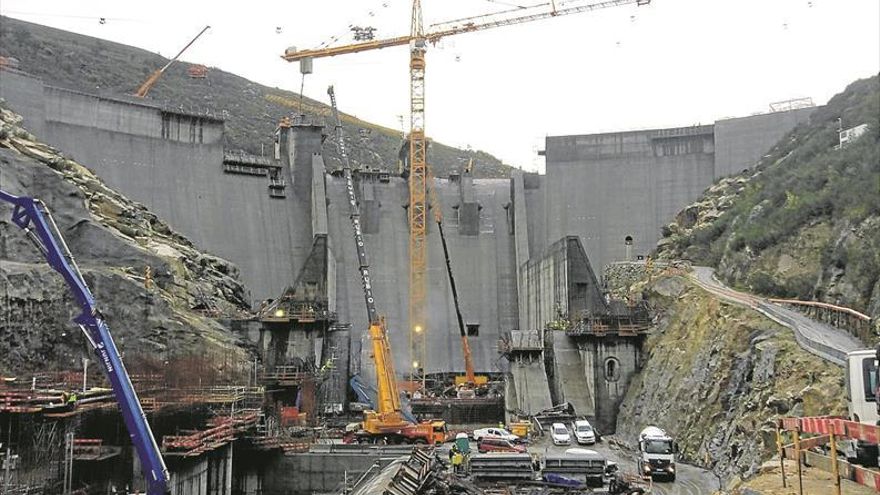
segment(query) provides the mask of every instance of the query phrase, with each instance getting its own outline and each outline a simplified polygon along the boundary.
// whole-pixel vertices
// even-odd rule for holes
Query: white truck
[[[878,358],[880,354],[880,349],[866,349],[848,352],[845,366],[845,373],[847,394],[848,414],[850,420],[872,426],[880,424],[880,418],[877,399],[878,387]],[[847,460],[866,466],[878,466],[878,445],[852,440],[845,442]]]
[[[676,476],[675,455],[678,451],[677,442],[663,430],[657,427],[650,426],[643,429],[639,436],[638,447],[639,452],[638,467],[639,473],[646,477],[657,478],[663,477],[670,481],[674,481]]]

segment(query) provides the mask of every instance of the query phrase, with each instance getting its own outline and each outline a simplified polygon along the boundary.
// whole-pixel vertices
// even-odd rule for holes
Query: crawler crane
[[[395,374],[393,358],[385,326],[384,318],[378,314],[372,289],[372,282],[360,220],[360,213],[350,161],[348,157],[334,91],[331,85],[328,89],[335,125],[335,139],[342,162],[349,204],[350,218],[352,226],[369,323],[369,334],[376,371],[377,397],[374,410],[365,410],[363,421],[348,429],[345,439],[347,442],[372,443],[384,442],[391,443],[415,443],[432,444],[445,442],[447,438],[447,430],[445,421],[429,421],[414,423],[405,418],[401,408],[397,379]]]

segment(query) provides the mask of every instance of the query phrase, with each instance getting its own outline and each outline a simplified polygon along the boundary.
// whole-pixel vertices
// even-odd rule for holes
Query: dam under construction
[[[876,389],[879,282],[854,279],[846,263],[868,272],[876,209],[799,189],[804,181],[820,189],[855,175],[875,121],[868,118],[877,80],[859,81],[823,106],[803,97],[770,104],[767,112],[697,124],[546,136],[535,153],[546,165],[542,173],[512,167],[484,152],[446,146],[425,135],[426,52],[451,36],[626,5],[642,13],[652,0],[549,2],[423,26],[415,0],[410,35],[385,38],[373,26],[349,24],[353,43],[284,49],[281,60],[299,64],[302,94],[315,60],[398,46],[409,47],[410,126],[401,133],[340,111],[352,102],[332,85],[318,99],[258,84],[205,65],[178,60],[213,27],[206,26],[171,60],[120,44],[2,17],[0,52],[0,495],[96,494],[197,495],[645,495],[784,494],[760,489],[770,476],[803,493],[867,494],[880,489],[876,460]],[[837,210],[864,216],[840,228],[822,223]],[[795,169],[791,178],[779,175],[818,160],[832,179]],[[795,221],[808,222],[803,237],[786,245]],[[807,263],[831,263],[814,277]]]
[[[645,358],[642,344],[652,325],[648,308],[638,302],[609,298],[598,267],[618,263],[642,266],[669,220],[716,179],[734,171],[735,164],[756,162],[776,139],[809,117],[812,107],[719,122],[714,125],[581,136],[547,137],[547,174],[512,172],[510,179],[478,179],[466,168],[434,179],[432,209],[441,209],[475,373],[489,380],[486,393],[465,400],[443,391],[466,370],[436,224],[428,226],[428,326],[408,329],[407,292],[400,290],[408,268],[407,180],[397,173],[400,164],[354,170],[354,180],[363,237],[369,251],[373,295],[381,303],[394,360],[416,417],[442,417],[449,425],[509,424],[545,416],[551,421],[585,417],[606,435],[614,432],[619,405]],[[182,112],[121,98],[111,98],[52,87],[25,73],[5,68],[0,96],[23,117],[22,125],[88,167],[110,187],[149,208],[200,247],[236,264],[249,291],[250,314],[213,314],[253,349],[256,360],[228,365],[249,370],[246,381],[231,387],[224,378],[183,398],[144,392],[150,403],[212,402],[227,413],[223,424],[164,444],[183,458],[170,464],[177,479],[189,479],[177,493],[194,493],[184,486],[228,486],[209,493],[281,493],[272,489],[292,482],[283,472],[297,472],[296,492],[334,490],[341,474],[308,466],[349,454],[310,452],[308,435],[281,438],[255,432],[268,413],[286,424],[312,425],[324,417],[337,426],[351,406],[368,401],[377,377],[369,339],[356,251],[351,236],[346,181],[340,168],[325,163],[325,147],[334,145],[328,121],[300,114],[281,120],[275,132],[273,153],[261,156],[224,148],[224,121],[214,116]],[[241,436],[264,458],[280,451],[288,468],[232,467],[238,451],[230,446]],[[115,458],[100,442],[74,444],[76,465]],[[415,363],[406,351],[413,331],[424,332],[425,361]],[[366,471],[375,460],[358,452],[339,462],[353,473]],[[192,363],[151,379],[166,383],[206,364]],[[242,418],[231,411],[260,404],[269,399],[265,413]],[[77,412],[77,422],[102,421]],[[248,483],[258,483],[263,492],[248,492]],[[209,441],[218,427],[224,431],[217,442]]]

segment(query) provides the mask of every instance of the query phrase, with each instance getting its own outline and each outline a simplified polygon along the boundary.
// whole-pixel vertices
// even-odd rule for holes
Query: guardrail
[[[793,459],[797,461],[798,487],[802,494],[802,466],[809,466],[831,472],[835,495],[841,495],[840,479],[846,479],[880,491],[880,472],[850,463],[845,460],[838,459],[837,441],[843,439],[859,441],[877,445],[880,434],[880,427],[851,421],[837,417],[806,417],[804,418],[782,418],[777,421],[777,448],[780,459],[782,482],[783,487],[787,487],[784,459]],[[821,446],[827,446],[830,456],[813,450]],[[785,433],[791,434],[792,442],[785,444]],[[801,433],[818,435],[812,438],[802,439]]]
[[[816,301],[805,301],[789,299],[767,299],[771,302],[795,309],[816,320],[846,331],[860,340],[867,345],[872,345],[878,335],[875,327],[875,323],[870,316],[850,308],[835,305]]]
[[[758,301],[753,307],[755,309],[776,322],[792,329],[796,340],[799,346],[811,353],[816,355],[839,366],[844,366],[846,359],[846,352],[810,338],[804,334],[799,323],[782,312],[779,307],[772,304]]]

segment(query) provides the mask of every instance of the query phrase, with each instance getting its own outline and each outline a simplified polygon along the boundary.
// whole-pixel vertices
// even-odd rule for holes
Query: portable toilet
[[[468,437],[466,433],[461,432],[457,434],[455,440],[455,444],[459,451],[463,454],[469,454],[470,445]]]

